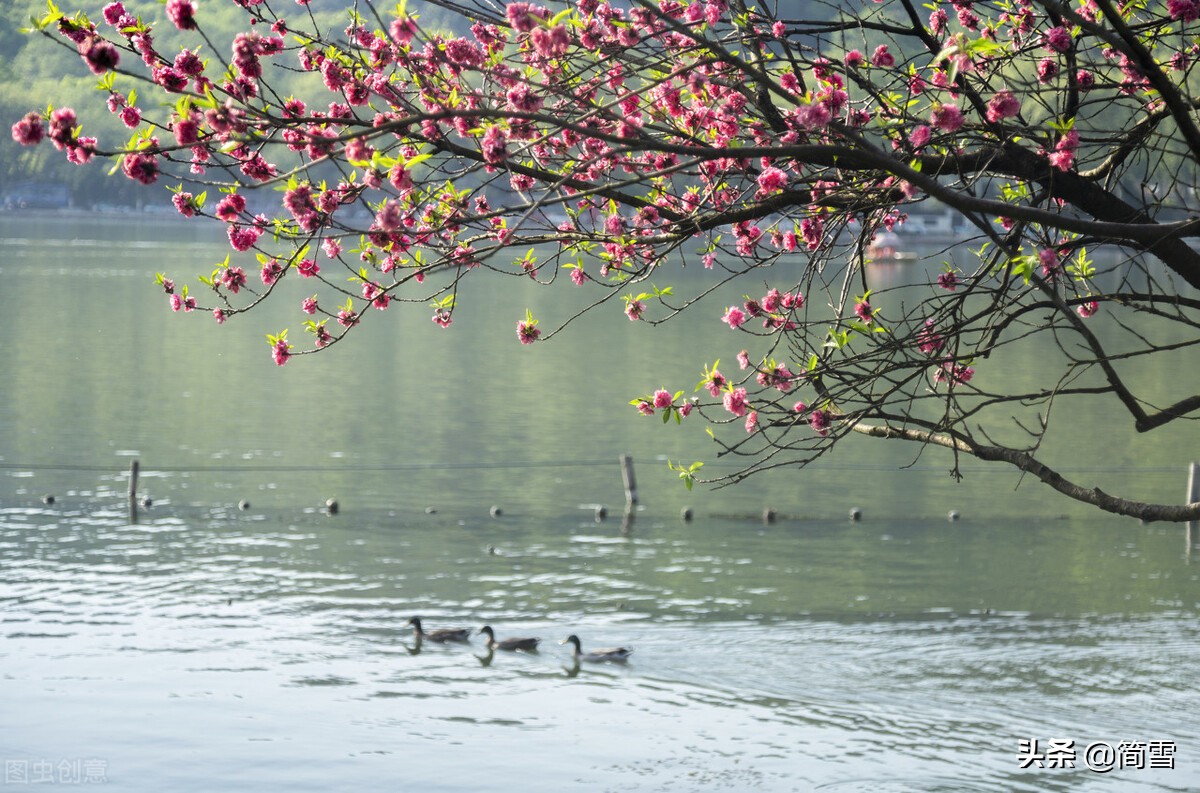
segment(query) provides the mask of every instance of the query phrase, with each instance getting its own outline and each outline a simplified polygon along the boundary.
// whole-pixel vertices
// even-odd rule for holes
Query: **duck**
[[[510,638],[496,641],[493,629],[489,626],[485,625],[477,632],[487,636],[487,645],[489,649],[497,649],[507,651],[515,651],[536,652],[540,639],[531,637],[517,638]]]
[[[573,644],[573,655],[575,659],[591,662],[600,662],[625,663],[633,652],[632,648],[621,647],[597,649],[586,653],[582,653],[580,640],[576,635],[571,634],[559,644]]]
[[[468,642],[471,634],[470,629],[441,629],[428,632],[424,631],[420,617],[413,617],[405,624],[413,626],[415,635],[418,640],[426,640],[438,643],[453,642]]]

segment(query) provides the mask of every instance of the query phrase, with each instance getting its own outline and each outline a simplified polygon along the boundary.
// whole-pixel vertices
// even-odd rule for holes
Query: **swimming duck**
[[[582,653],[580,640],[573,633],[559,644],[572,644],[574,659],[592,662],[605,662],[624,663],[633,652],[632,648],[621,647],[597,649],[587,653]]]
[[[487,646],[491,649],[496,649],[508,651],[519,651],[532,652],[536,651],[540,640],[539,638],[510,638],[497,641],[492,628],[485,625],[478,632],[487,636]]]
[[[441,629],[428,632],[424,631],[420,617],[413,617],[405,624],[413,626],[415,635],[418,640],[426,640],[439,643],[443,643],[451,641],[460,642],[468,642],[471,633],[470,629]]]

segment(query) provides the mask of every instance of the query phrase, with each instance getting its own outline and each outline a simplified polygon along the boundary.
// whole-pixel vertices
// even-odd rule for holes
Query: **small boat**
[[[866,250],[866,257],[869,261],[878,262],[911,261],[918,257],[915,253],[902,250],[902,240],[895,232],[882,231],[875,234]]]

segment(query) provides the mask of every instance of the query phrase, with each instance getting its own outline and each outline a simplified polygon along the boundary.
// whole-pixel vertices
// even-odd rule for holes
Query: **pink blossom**
[[[167,0],[165,11],[169,20],[180,30],[192,30],[196,28],[195,15],[195,7],[192,0]]]
[[[1073,151],[1056,151],[1048,154],[1048,160],[1052,166],[1061,171],[1065,172],[1070,170],[1074,166],[1075,156]]]
[[[272,286],[282,275],[284,270],[279,261],[275,259],[272,259],[263,264],[260,273],[260,279],[265,286]]]
[[[137,127],[141,121],[141,112],[138,108],[131,106],[126,106],[120,110],[120,117],[123,124],[128,128],[132,129]]]
[[[1052,57],[1047,57],[1042,59],[1038,62],[1037,69],[1038,81],[1043,84],[1049,83],[1059,73],[1059,65],[1057,60]]]
[[[712,397],[718,397],[728,381],[717,369],[713,369],[704,383]]]
[[[793,411],[801,415],[807,409],[807,405],[802,401],[797,401],[793,406]]]
[[[1095,81],[1094,73],[1085,69],[1079,69],[1076,73],[1076,81],[1080,90],[1087,91],[1094,87]]]
[[[949,291],[953,291],[957,288],[958,282],[957,275],[953,272],[944,272],[938,275],[937,281],[938,285],[942,288]]]
[[[770,370],[764,371],[759,371],[756,377],[757,382],[764,387],[773,387],[784,393],[790,391],[794,386],[795,375],[783,364],[778,364]]]
[[[831,424],[829,413],[819,409],[811,413],[809,422],[812,429],[819,435],[823,437],[828,435]]]
[[[525,345],[532,344],[540,337],[541,333],[540,329],[533,323],[522,320],[517,322],[517,334],[521,343]]]
[[[856,69],[864,65],[866,59],[863,53],[856,49],[847,53],[844,58],[844,63],[847,68]]]
[[[746,414],[748,407],[746,390],[743,388],[737,388],[730,391],[726,392],[723,398],[723,404],[725,409],[737,417],[741,417]]]
[[[557,25],[551,28],[537,27],[530,32],[530,40],[539,54],[547,58],[558,58],[566,53],[570,43],[570,38],[566,27],[562,25]],[[621,30],[632,32],[628,27]]]
[[[319,307],[317,298],[315,296],[306,298],[302,301],[301,309],[305,314],[313,315],[318,312]]]
[[[432,321],[440,327],[445,328],[449,327],[453,321],[451,313],[447,310],[443,309],[437,309],[432,317]]]
[[[1088,318],[1094,315],[1099,309],[1098,301],[1090,300],[1078,305],[1076,311],[1081,318]]]
[[[188,192],[180,192],[172,195],[172,202],[179,213],[185,217],[194,217],[195,211],[194,196]]]
[[[403,207],[399,202],[388,199],[378,211],[376,215],[375,222],[378,228],[386,232],[393,232],[400,231],[403,227]]]
[[[879,45],[873,52],[871,60],[872,64],[877,67],[891,67],[895,65],[895,58],[890,52],[889,54],[887,45]]]
[[[63,107],[52,111],[50,116],[48,136],[56,148],[60,150],[67,147],[75,141],[75,129],[77,117],[72,108]]]
[[[671,393],[664,389],[655,390],[653,397],[653,403],[654,407],[660,409],[669,407],[673,402],[673,397]]]
[[[1004,90],[997,93],[988,103],[986,115],[988,121],[995,123],[1005,118],[1016,116],[1020,111],[1020,102],[1010,91]]]
[[[183,306],[183,298],[178,294],[173,293],[169,295],[169,303],[172,311],[176,312],[180,311]]]
[[[213,308],[213,315],[215,320],[218,325],[224,324],[227,318],[227,315],[225,311],[219,308]]]
[[[1061,26],[1057,26],[1046,31],[1043,36],[1043,43],[1046,48],[1057,53],[1066,53],[1072,47],[1072,38],[1068,29]]]
[[[92,36],[79,45],[79,52],[90,70],[95,74],[101,75],[117,66],[120,59],[118,50],[112,43],[98,36]]]
[[[174,121],[172,130],[177,143],[182,146],[190,146],[198,142],[199,138],[200,124],[195,118],[181,118]]]
[[[282,366],[286,364],[291,355],[290,351],[291,347],[284,338],[279,338],[274,344],[272,348],[272,357],[277,366]]]
[[[685,401],[678,407],[678,415],[682,418],[686,418],[692,411],[694,407],[694,403],[691,401]]]
[[[507,140],[503,130],[498,126],[490,126],[484,134],[481,140],[481,149],[486,163],[497,164],[503,162],[507,154],[506,144]]]
[[[935,128],[943,132],[952,133],[957,131],[964,125],[964,115],[956,105],[948,104],[939,104],[934,106],[930,119],[930,124]]]
[[[828,106],[822,102],[815,102],[800,107],[797,113],[797,120],[804,129],[812,131],[823,129],[832,119],[832,114]]]
[[[524,2],[514,2],[508,4],[505,10],[505,15],[510,25],[518,32],[531,32],[537,25],[539,19],[546,19],[548,15],[547,9]]]
[[[109,2],[103,9],[103,15],[106,22],[110,25],[116,26],[126,14],[125,6],[120,2]]]
[[[223,270],[221,279],[224,286],[233,294],[237,294],[247,283],[245,272],[241,267],[231,266]]]
[[[757,429],[758,421],[758,415],[757,411],[751,411],[746,415],[745,426],[746,433],[752,433]]]
[[[722,321],[728,324],[731,329],[738,329],[746,320],[746,316],[744,312],[741,308],[735,306],[731,306],[726,309],[725,315],[722,317]]]
[[[736,357],[740,369],[745,370],[750,366],[750,362],[747,350],[741,350]]]
[[[645,309],[645,302],[635,299],[627,302],[624,310],[626,314],[631,321],[636,321],[640,319]]]
[[[577,267],[572,269],[571,274],[571,281],[577,286],[581,286],[585,284],[586,280],[586,275],[582,267]]]
[[[305,278],[310,278],[315,276],[319,273],[320,269],[319,265],[314,259],[305,259],[301,260],[297,267],[299,274]]]
[[[931,32],[938,36],[946,31],[948,20],[948,14],[944,9],[939,8],[931,13],[929,23]]]
[[[761,197],[781,191],[785,188],[788,180],[786,173],[782,170],[776,167],[768,167],[757,177],[757,183],[759,187],[758,196]]]
[[[647,416],[654,416],[654,407],[649,401],[642,399],[638,401],[636,406],[639,412]]]
[[[867,300],[862,300],[857,302],[854,308],[854,312],[864,324],[870,324],[873,320],[873,310],[870,304]]]
[[[457,38],[445,42],[445,53],[449,60],[456,65],[472,68],[479,68],[486,61],[486,56],[477,46],[463,38]]]
[[[784,309],[788,310],[795,309],[801,309],[804,305],[804,297],[802,293],[798,291],[783,294],[781,300]]]
[[[927,355],[931,355],[939,351],[943,345],[943,340],[940,334],[935,331],[935,324],[934,319],[930,318],[925,320],[924,327],[917,335],[918,349],[923,353]]]
[[[256,226],[248,226],[244,227],[231,223],[227,228],[227,235],[231,245],[236,251],[243,252],[250,249],[255,244],[262,233],[262,229]]]
[[[1186,22],[1191,22],[1200,19],[1200,4],[1193,0],[1168,0],[1167,5],[1168,14],[1174,19],[1180,20]]]
[[[763,310],[769,313],[774,313],[778,311],[782,302],[782,298],[779,289],[771,288],[763,298],[761,302],[761,306]]]
[[[38,144],[45,137],[45,129],[40,115],[35,112],[30,112],[12,126],[12,137],[18,144],[29,146]]]
[[[245,199],[242,195],[236,193],[228,195],[219,202],[214,213],[218,219],[230,222],[237,220],[241,214],[245,209],[246,204]]]
[[[417,27],[413,19],[407,16],[403,16],[394,20],[389,28],[389,33],[393,41],[400,46],[405,46],[409,45],[417,31]]]
[[[974,374],[974,369],[963,364],[958,364],[951,361],[947,361],[942,363],[940,367],[934,371],[933,379],[935,383],[949,382],[953,384],[963,384],[970,381]]]
[[[915,127],[909,136],[909,142],[913,148],[918,149],[926,145],[931,138],[932,134],[931,128],[927,125],[922,124]]]
[[[1043,278],[1050,279],[1054,278],[1058,273],[1060,266],[1060,257],[1058,251],[1054,249],[1041,249],[1038,253]]]
[[[126,176],[144,185],[149,185],[155,182],[159,173],[158,160],[154,155],[139,151],[126,155],[122,162],[122,169]]]
[[[819,248],[823,238],[824,232],[824,220],[820,217],[806,217],[801,220],[800,227],[801,235],[805,242],[807,250],[814,251]]]

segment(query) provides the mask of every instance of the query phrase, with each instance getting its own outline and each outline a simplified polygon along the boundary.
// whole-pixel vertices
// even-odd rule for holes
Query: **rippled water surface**
[[[534,352],[467,328],[457,337],[398,321],[346,353],[275,369],[254,330],[201,326],[169,315],[145,274],[222,250],[201,240],[174,247],[151,240],[121,263],[46,257],[10,227],[0,270],[0,311],[13,320],[1,357],[0,413],[0,750],[9,786],[58,781],[82,764],[117,790],[709,791],[1178,791],[1200,789],[1200,699],[1194,677],[1200,638],[1200,564],[1186,554],[1182,528],[1100,517],[998,473],[971,470],[964,485],[949,485],[945,460],[913,460],[853,444],[825,467],[715,492],[684,492],[660,458],[697,459],[709,448],[676,427],[651,426],[601,403],[658,386],[623,317],[584,372],[569,341]],[[1181,496],[1184,472],[1162,470],[1153,451],[1130,461],[1116,448],[1087,458],[1101,483],[1115,478],[1159,501]],[[541,636],[541,653],[487,653],[479,637],[460,645],[416,644],[405,621],[420,614],[429,627],[495,627],[498,636]],[[1083,747],[1095,742],[1174,742],[1173,768],[1128,768],[1101,774],[1084,768]],[[1020,768],[1020,741],[1075,740],[1078,768]],[[635,648],[629,665],[575,665],[559,641],[574,632],[587,647],[621,644]],[[618,453],[637,459],[642,506],[623,517]],[[130,459],[142,462],[140,492],[153,500],[131,523],[124,496]],[[90,249],[79,240],[104,234],[89,226],[61,250]],[[708,331],[666,327],[664,339],[685,339]],[[526,390],[489,388],[499,371]]]

